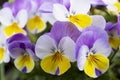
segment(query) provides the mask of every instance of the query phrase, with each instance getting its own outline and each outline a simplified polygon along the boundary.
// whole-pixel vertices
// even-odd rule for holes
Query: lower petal
[[[93,54],[88,56],[88,61],[87,59],[86,63],[84,67],[84,70],[87,75],[91,77],[95,77],[94,78],[99,76],[106,71],[109,67],[109,62],[108,58],[103,55],[99,54]]]
[[[86,27],[91,25],[92,24],[92,20],[90,16],[85,14],[76,14],[78,15],[74,15],[69,17],[70,22],[71,22],[77,25],[80,29],[84,29]]]
[[[8,35],[8,37],[14,34],[21,33],[26,34],[26,33],[23,29],[19,27],[17,23],[13,23],[12,25],[8,26],[5,28],[4,27],[4,31],[6,35],[7,37]]]
[[[112,48],[117,49],[119,48],[120,44],[120,39],[118,38],[109,37],[109,42]]]
[[[17,69],[23,72],[28,73],[32,71],[34,67],[34,62],[32,58],[28,55],[23,55],[25,56],[21,56],[15,59],[14,63]]]
[[[27,24],[27,28],[30,32],[34,33],[38,33],[44,30],[45,29],[45,25],[43,21],[41,20],[39,16],[35,16],[35,17],[30,19]]]
[[[41,64],[40,64],[43,70],[48,73],[55,75],[60,75],[66,72],[70,67],[71,66],[69,60],[65,57],[61,55],[57,54],[53,54],[53,55],[48,56],[44,58],[41,62]]]

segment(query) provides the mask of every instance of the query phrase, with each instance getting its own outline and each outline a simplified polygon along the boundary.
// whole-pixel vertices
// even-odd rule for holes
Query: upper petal
[[[12,24],[13,18],[14,20],[12,12],[10,8],[3,8],[0,12],[0,21],[2,24],[3,25],[7,26],[11,24]]]
[[[106,22],[103,16],[99,15],[90,16],[92,17],[92,26],[101,27],[99,28],[105,29],[106,23]]]
[[[28,19],[28,15],[26,10],[24,9],[23,9],[19,11],[16,17],[16,19],[18,23],[21,28],[25,27],[26,24]]]
[[[47,35],[43,35],[41,36],[40,36],[36,43],[35,50],[35,54],[36,52],[37,57],[41,58],[41,59],[50,54],[52,54],[56,49],[57,51],[56,42],[54,41],[55,40],[51,38],[51,37]]]
[[[108,42],[109,41],[107,41],[103,39],[100,39],[96,40],[94,44],[92,49],[90,50],[95,50],[95,52],[106,56],[107,58],[109,56],[111,52],[111,48]]]
[[[68,21],[67,16],[68,18],[69,14],[65,6],[60,4],[54,4],[53,9],[53,14],[56,19],[60,21]]]
[[[58,22],[55,22],[50,32],[52,36],[53,38],[54,36],[54,38],[58,44],[61,39],[62,38],[66,36],[68,36],[76,42],[76,41],[79,36],[81,32],[79,31],[75,25],[69,22],[62,22],[56,21]]]
[[[76,13],[75,14],[83,13],[87,14],[85,13],[89,12],[90,8],[91,3],[90,5],[90,0],[70,0],[70,5],[71,3],[70,8],[70,13],[72,14]]]
[[[63,37],[60,41],[60,42],[58,46],[58,50],[59,48],[61,52],[69,59],[70,59],[70,61],[74,62],[75,60],[75,54],[74,56],[75,48],[75,42],[69,37]]]

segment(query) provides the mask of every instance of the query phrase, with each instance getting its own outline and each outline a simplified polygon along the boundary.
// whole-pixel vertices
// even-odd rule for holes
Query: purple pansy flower
[[[35,65],[34,60],[37,60],[38,59],[35,54],[35,48],[34,44],[32,44],[28,38],[22,34],[16,34],[12,36],[13,37],[8,38],[7,42],[8,46],[8,49],[10,53],[10,56],[15,59],[14,63],[16,68],[21,71],[27,73],[31,72],[33,70],[34,66]]]

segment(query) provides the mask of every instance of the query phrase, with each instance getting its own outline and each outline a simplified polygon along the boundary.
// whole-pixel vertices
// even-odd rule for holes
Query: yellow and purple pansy
[[[20,33],[18,34],[16,34],[11,37],[7,39],[8,49],[10,53],[10,56],[15,59],[14,63],[16,68],[20,71],[27,73],[31,72],[33,69],[35,65],[34,60],[37,60],[38,59],[35,54],[35,49],[34,51],[35,47],[34,44],[32,44],[28,38],[29,37],[27,37],[24,35]]]
[[[76,43],[76,53],[77,65],[80,71],[83,71],[83,69],[85,73],[90,77],[91,77],[95,78],[99,76],[105,72],[106,72],[109,67],[109,59],[107,58],[110,54],[111,50],[111,48],[108,42],[108,38],[107,33],[103,30],[97,27],[89,27],[85,29],[79,37]]]
[[[37,57],[38,57],[42,60],[40,64],[41,68],[46,72],[54,75],[60,75],[66,72],[71,66],[70,62],[74,62],[75,61],[74,52],[75,42],[80,34],[79,30],[71,23],[67,22],[55,22],[55,23],[52,28],[50,32],[50,33],[42,35],[43,36],[40,36],[36,43],[35,50]]]
[[[70,7],[68,8],[69,7],[65,7],[67,6],[63,4],[59,4],[57,3],[53,5],[53,14],[56,19],[60,21],[69,21],[76,25],[78,28],[78,29],[82,30],[87,27],[92,25],[97,26],[103,28],[105,28],[106,21],[105,20],[103,17],[104,16],[98,15],[88,15],[89,9],[90,11],[91,5],[90,0],[70,0],[70,4],[69,2]]]

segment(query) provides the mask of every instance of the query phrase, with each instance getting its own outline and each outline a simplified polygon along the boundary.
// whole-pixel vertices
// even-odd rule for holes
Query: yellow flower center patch
[[[91,77],[97,77],[98,76],[95,70],[95,69],[99,69],[97,70],[101,71],[101,73],[105,72],[108,68],[109,66],[109,62],[108,58],[103,55],[99,54],[91,54],[89,55],[84,67],[84,70],[87,75]]]
[[[31,71],[34,67],[34,62],[32,58],[28,55],[23,55],[25,56],[21,56],[17,58],[14,62],[17,69],[23,72],[27,73],[31,72]]]
[[[62,53],[57,52],[53,54],[45,57],[41,62],[41,64],[40,64],[42,68],[45,72],[50,73],[56,75],[60,75],[64,73],[69,69],[71,65],[69,59],[67,59],[64,55],[63,57]]]
[[[77,25],[78,27],[83,29],[86,28],[86,27],[91,25],[92,24],[92,20],[90,16],[86,14],[79,14],[75,15],[72,15],[68,18],[71,23],[72,21],[72,23]]]
[[[4,27],[4,31],[6,35],[7,37],[8,35],[8,37],[14,34],[21,33],[26,34],[26,33],[23,29],[19,27],[17,23],[13,23],[12,25],[8,26],[5,28]]]
[[[4,48],[0,48],[0,64],[2,62],[4,58],[5,52]]]
[[[31,32],[33,32],[37,33],[43,31],[45,28],[45,24],[41,19],[39,16],[36,16],[32,18],[28,21],[27,25],[27,29]]]
[[[119,48],[120,44],[120,39],[116,37],[109,37],[109,42],[112,48],[117,49]]]
[[[115,4],[114,2],[114,5],[117,9],[118,12],[120,12],[120,2],[116,2]]]

